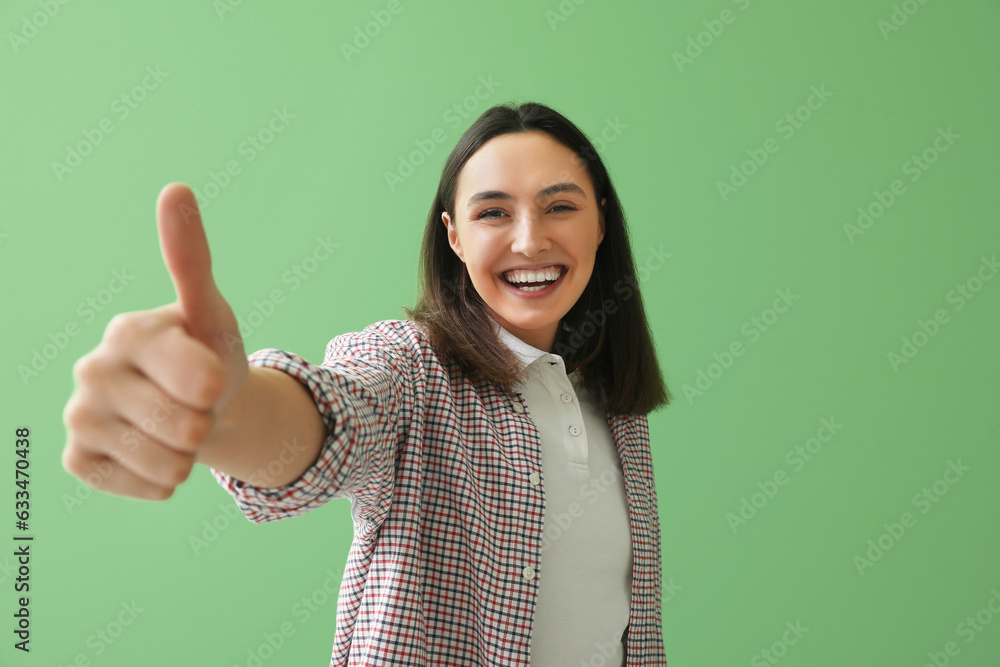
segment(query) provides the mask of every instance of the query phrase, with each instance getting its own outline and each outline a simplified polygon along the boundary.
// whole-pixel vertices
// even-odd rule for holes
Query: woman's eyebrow
[[[545,188],[536,195],[536,199],[541,199],[558,193],[567,192],[571,192],[586,196],[585,191],[579,186],[574,183],[562,182]],[[476,202],[487,200],[511,200],[512,196],[506,192],[491,190],[477,193],[471,196],[468,201],[468,206],[472,206]]]

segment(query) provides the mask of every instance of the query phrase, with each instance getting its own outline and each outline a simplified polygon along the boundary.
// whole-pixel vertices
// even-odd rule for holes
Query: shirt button
[[[524,409],[523,405],[519,402],[515,401],[512,404],[512,406],[513,410],[518,413],[523,413]]]
[[[579,426],[573,425],[569,427],[569,431],[571,435],[575,436],[579,436],[582,432],[582,430],[578,427]]]
[[[536,472],[534,472],[529,475],[529,479],[530,483],[534,486],[538,486],[540,482],[540,475]]]
[[[572,397],[570,394],[566,393],[562,393],[561,396],[561,400],[565,403],[569,403],[572,401]]]
[[[535,576],[535,571],[532,567],[528,566],[523,569],[522,574],[526,580],[532,580]]]

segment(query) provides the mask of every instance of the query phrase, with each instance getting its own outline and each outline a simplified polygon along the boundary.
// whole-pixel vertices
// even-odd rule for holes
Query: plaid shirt
[[[316,462],[297,480],[282,488],[259,488],[212,468],[212,473],[249,520],[260,523],[298,516],[334,498],[349,498],[355,532],[341,583],[331,667],[370,665],[528,665],[539,576],[525,578],[526,567],[538,570],[543,542],[544,485],[533,487],[528,476],[542,471],[540,440],[521,393],[509,395],[488,381],[470,382],[453,363],[444,366],[436,356],[425,333],[409,320],[386,320],[330,340],[320,367],[292,353],[268,347],[248,356],[250,365],[280,369],[298,379],[312,394],[329,433]],[[646,415],[609,415],[608,423],[622,463],[633,544],[633,578],[627,648],[627,666],[667,665],[662,640],[660,529]],[[596,649],[593,664],[605,664]]]

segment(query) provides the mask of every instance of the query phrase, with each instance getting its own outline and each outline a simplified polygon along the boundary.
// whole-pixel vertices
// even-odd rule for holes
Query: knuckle
[[[122,446],[124,451],[131,453],[138,451],[142,451],[143,448],[149,447],[151,436],[142,427],[136,426],[132,426],[123,437]]]
[[[127,341],[134,332],[136,326],[134,313],[129,312],[115,314],[109,321],[105,331],[104,340],[109,343],[119,343]]]
[[[194,463],[193,457],[184,457],[180,464],[173,469],[173,473],[169,482],[172,487],[178,486],[186,481],[189,477],[192,471]]]
[[[126,462],[126,457],[117,449],[112,449],[106,453],[113,464],[122,465]]]
[[[73,366],[73,375],[79,385],[90,384],[96,381],[96,377],[99,371],[99,361],[95,354],[90,353],[83,356],[76,361]]]
[[[196,413],[192,412],[183,420],[182,433],[183,443],[193,448],[204,442],[208,435],[213,425],[213,419],[204,413]]]
[[[112,346],[127,345],[139,337],[148,333],[154,327],[154,320],[145,312],[129,312],[119,313],[112,317],[107,326],[103,340]]]
[[[115,451],[118,455],[123,457],[125,452],[133,453],[142,445],[148,441],[146,434],[138,427],[133,424],[130,424],[121,434]]]
[[[88,411],[83,402],[78,395],[74,395],[67,403],[63,411],[63,420],[65,425],[71,430],[80,430],[87,420]]]
[[[81,466],[81,470],[78,476],[82,480],[90,487],[97,490],[106,490],[106,482],[116,470],[115,464],[103,458],[90,462],[86,462]]]
[[[226,378],[220,364],[214,364],[210,367],[202,371],[196,382],[197,390],[197,394],[203,401],[204,405],[210,405],[216,402],[225,390],[226,382]]]
[[[61,462],[65,470],[75,476],[80,477],[82,468],[81,461],[79,454],[79,447],[71,441],[65,446],[62,456]]]
[[[152,485],[147,488],[144,498],[151,501],[158,502],[165,501],[172,497],[175,488],[167,488],[155,485]]]
[[[69,399],[63,409],[62,414],[62,420],[64,425],[69,429],[72,427],[75,420],[75,409],[76,411],[75,402],[76,401],[75,396]]]

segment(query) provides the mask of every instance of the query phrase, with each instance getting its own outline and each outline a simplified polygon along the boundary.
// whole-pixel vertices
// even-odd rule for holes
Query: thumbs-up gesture
[[[235,315],[215,285],[207,240],[194,195],[184,184],[168,184],[159,195],[156,212],[161,250],[177,294],[176,302],[151,310],[118,314],[110,320],[100,345],[77,361],[73,369],[76,387],[62,415],[69,435],[62,459],[65,469],[95,488],[112,494],[151,500],[166,500],[190,474],[200,447],[209,439],[223,411],[245,383],[249,368]]]

